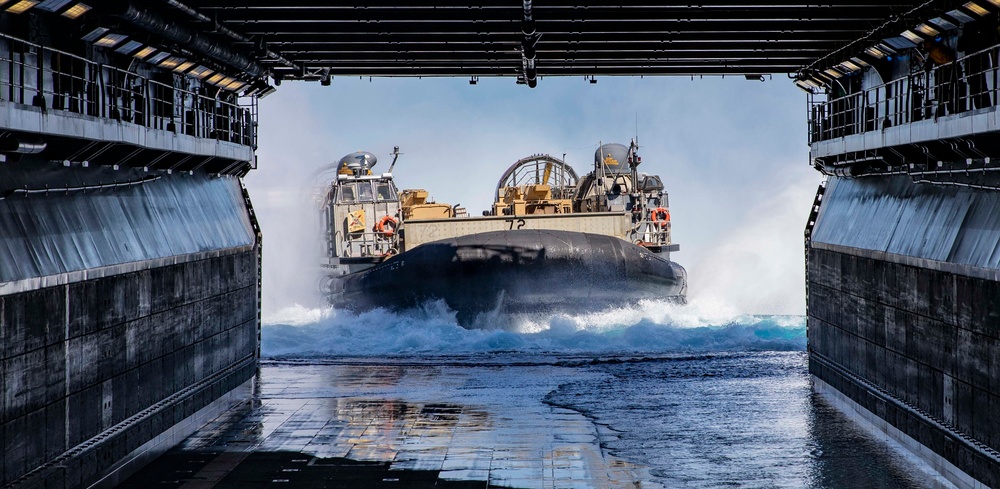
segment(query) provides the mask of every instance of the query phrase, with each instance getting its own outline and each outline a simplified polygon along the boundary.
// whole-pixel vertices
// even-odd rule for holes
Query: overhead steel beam
[[[646,20],[620,21],[589,20],[585,22],[577,21],[545,19],[538,21],[538,29],[548,32],[579,33],[617,33],[623,35],[638,33],[668,33],[694,31],[708,33],[770,33],[793,32],[833,32],[854,33],[863,32],[870,26],[846,20],[804,20],[793,23],[779,20],[719,21]],[[272,35],[286,33],[321,33],[333,31],[365,35],[381,35],[393,33],[420,33],[428,36],[455,33],[521,32],[519,21],[486,21],[480,22],[466,21],[432,22],[392,21],[360,22],[356,21],[341,22],[331,21],[327,22],[304,19],[300,21],[257,22],[245,24],[242,28],[244,32],[254,35]]]
[[[517,9],[503,8],[466,9],[360,8],[310,7],[285,7],[280,9],[238,9],[225,12],[226,22],[251,22],[262,25],[289,21],[298,22],[307,19],[311,22],[466,22],[516,22],[522,20]],[[634,8],[611,7],[588,7],[584,9],[561,9],[535,5],[533,9],[537,19],[568,21],[608,21],[669,20],[699,22],[712,21],[773,21],[796,22],[802,21],[806,12],[800,8],[785,7],[765,9],[747,6],[712,9],[693,9],[686,7],[671,7],[667,6]],[[880,22],[884,20],[885,9],[869,6],[819,7],[807,17],[811,21]]]
[[[594,41],[576,41],[572,42],[543,39],[537,45],[537,50],[544,52],[559,51],[608,51],[661,53],[688,52],[780,52],[784,51],[824,53],[827,51],[822,43],[795,41],[782,42],[772,41],[762,41],[758,46],[743,42],[709,42],[615,41],[598,42]],[[322,42],[299,43],[279,44],[288,55],[339,53],[422,52],[492,52],[496,51],[513,52],[520,46],[513,40],[505,42],[499,41],[485,42],[472,38],[454,41],[395,43],[372,43],[354,42],[350,43]]]
[[[754,72],[760,73],[759,68],[777,65],[792,69],[801,65],[795,60],[786,62],[763,59],[727,60],[713,60],[709,61],[689,60],[666,61],[662,60],[636,61],[632,62],[608,59],[604,60],[557,60],[547,61],[539,68],[539,76],[562,74],[562,70],[572,67],[588,70],[582,74],[598,72],[602,70],[625,74],[629,70],[646,67],[677,68],[710,67],[718,69],[712,72],[740,74]],[[442,60],[410,61],[387,65],[382,63],[358,61],[342,64],[328,64],[331,75],[375,76],[385,73],[408,76],[421,76],[426,74],[422,70],[431,68],[440,70],[434,73],[440,75],[446,73],[451,76],[462,76],[472,71],[483,70],[493,73],[502,68],[507,76],[520,73],[520,59],[500,60]]]
[[[659,42],[672,43],[689,42],[742,43],[752,46],[758,43],[785,42],[797,42],[823,44],[848,41],[854,39],[846,32],[827,32],[787,31],[710,33],[695,31],[655,32],[635,32],[623,37],[620,33],[607,33],[555,32],[547,31],[543,42],[605,43],[610,42]],[[520,40],[520,31],[507,32],[457,33],[430,35],[418,33],[381,33],[377,39],[359,36],[355,33],[328,31],[309,33],[266,34],[262,31],[256,34],[267,36],[276,50],[314,43],[355,44],[382,44],[387,45],[411,43],[490,42],[510,42],[517,44]]]
[[[691,76],[707,75],[712,76],[726,75],[741,76],[748,74],[760,74],[761,70],[745,69],[735,69],[713,65],[685,66],[640,66],[613,67],[608,66],[596,67],[580,67],[574,66],[558,67],[558,72],[546,73],[541,71],[538,77],[553,76],[636,76],[637,70],[641,70],[644,76],[676,75]],[[513,65],[508,67],[472,66],[461,68],[434,66],[422,66],[405,69],[399,67],[387,68],[370,68],[361,73],[354,70],[345,70],[331,69],[330,76],[369,77],[390,77],[409,78],[432,77],[512,77],[518,74],[520,67]],[[799,65],[790,65],[782,67],[788,72],[793,71]],[[318,81],[319,76],[310,76],[302,79]]]
[[[539,35],[537,31],[532,9],[533,0],[523,0],[523,17],[521,25],[523,37],[521,41],[522,69],[522,75],[524,82],[531,88],[535,88],[537,84],[536,45],[539,39]]]
[[[760,52],[752,53],[700,52],[656,53],[644,52],[594,51],[567,52],[555,50],[543,53],[539,51],[537,60],[549,67],[554,62],[565,60],[595,61],[612,60],[623,62],[671,61],[676,60],[698,60],[706,62],[731,60],[738,62],[745,60],[792,60],[809,63],[814,58],[799,52]],[[445,60],[466,61],[473,61],[481,59],[507,59],[513,62],[523,61],[523,57],[515,52],[506,53],[496,52],[465,52],[441,51],[439,52],[418,52],[322,53],[309,53],[295,57],[299,62],[308,65],[321,63],[386,64],[403,61],[441,61]]]
[[[486,0],[473,3],[463,0],[376,0],[346,3],[310,0],[201,0],[189,6],[226,29],[266,46],[302,69],[291,69],[270,61],[267,66],[278,78],[314,80],[334,76],[514,76],[533,86],[539,77],[556,75],[721,74],[793,73],[885,27],[923,1],[919,0],[844,0],[823,4],[784,0],[755,4],[740,0],[722,0],[670,5],[658,0],[580,2],[576,0]],[[931,0],[939,15],[959,4],[957,0]]]
[[[198,0],[198,9],[261,9],[276,10],[299,7],[352,9],[361,8],[393,7],[412,9],[426,8],[437,9],[469,9],[496,8],[520,9],[520,5],[509,0],[480,0],[474,3],[463,0],[368,0],[361,4],[357,2],[332,3],[328,0],[285,0],[278,2],[271,0]],[[803,9],[820,9],[838,7],[856,7],[889,8],[911,7],[919,2],[903,0],[885,0],[877,1],[855,0],[839,0],[833,3],[822,4],[787,0],[774,0],[764,4],[750,4],[758,8],[772,8],[791,7]],[[615,8],[659,7],[664,5],[662,0],[645,0],[605,2],[588,2],[584,6],[577,0],[546,0],[545,4],[546,8],[585,9],[602,7]],[[748,6],[746,0],[716,0],[709,2],[688,2],[687,9],[706,9]]]

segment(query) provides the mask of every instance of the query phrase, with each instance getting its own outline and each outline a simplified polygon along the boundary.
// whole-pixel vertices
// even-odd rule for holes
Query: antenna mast
[[[387,173],[391,174],[399,155],[403,154],[399,152],[399,148],[398,146],[394,146],[393,153],[392,152],[393,160],[388,169]]]
[[[636,147],[637,149],[638,147],[638,139],[639,141],[638,134],[638,120],[637,111],[635,114],[635,136],[634,140]]]

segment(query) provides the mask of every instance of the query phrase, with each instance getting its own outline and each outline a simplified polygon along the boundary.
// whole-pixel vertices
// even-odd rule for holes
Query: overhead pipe
[[[252,40],[234,31],[223,25],[221,25],[210,18],[190,7],[176,0],[166,0],[169,5],[189,15],[202,22],[210,23],[216,31],[220,32],[240,42],[252,42]],[[299,65],[287,59],[281,55],[270,50],[265,47],[264,52],[267,57],[283,64],[288,67],[296,69],[301,69]]]
[[[535,21],[533,17],[532,6],[532,0],[524,0],[523,5],[523,13],[522,28],[523,38],[521,46],[522,50],[522,74],[526,84],[531,88],[535,88],[537,84],[536,47],[539,37],[536,31]]]
[[[148,32],[177,43],[188,49],[209,57],[217,61],[238,69],[251,76],[257,78],[265,76],[268,72],[255,61],[245,56],[219,44],[193,30],[178,24],[171,22],[148,10],[139,8],[128,2],[122,10],[113,14]]]
[[[0,138],[0,153],[8,153],[35,154],[40,153],[46,149],[47,143],[41,140],[32,140],[15,137],[7,137],[5,138]]]
[[[49,188],[50,187],[33,189],[23,188],[13,189],[3,194],[0,194],[0,201],[12,196],[20,194],[26,196],[34,194],[65,193],[92,190],[100,190],[113,188],[130,187],[145,184],[160,179],[162,176],[149,176],[138,180],[119,182],[104,183],[91,185],[72,186]]]

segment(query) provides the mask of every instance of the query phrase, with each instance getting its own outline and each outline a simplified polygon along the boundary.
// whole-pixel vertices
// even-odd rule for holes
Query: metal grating
[[[164,0],[174,11],[191,10],[249,39],[259,53],[271,51],[285,60],[258,56],[272,74],[285,79],[324,79],[329,76],[525,76],[526,50],[535,56],[538,76],[667,75],[753,75],[796,72],[846,45],[899,21],[898,17],[914,10],[915,5],[935,12],[955,6],[948,2],[842,0],[825,6],[778,0],[767,5],[731,0],[668,5],[653,0],[579,5],[577,0],[548,0],[544,1],[488,0],[471,5],[453,0],[369,1],[347,5],[321,0],[205,0],[183,3]],[[525,22],[526,3],[530,8],[533,26]]]

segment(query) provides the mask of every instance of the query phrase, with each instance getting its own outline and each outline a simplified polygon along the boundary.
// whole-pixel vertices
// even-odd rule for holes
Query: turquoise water
[[[806,345],[805,316],[747,315],[713,311],[709,309],[651,301],[632,306],[579,315],[487,315],[479,317],[472,329],[458,326],[454,313],[441,303],[430,303],[419,309],[400,312],[377,310],[359,314],[329,309],[290,308],[271,318],[265,318],[262,339],[262,352],[265,357],[370,356],[427,354],[438,355],[509,352],[582,353],[640,353],[734,351],[803,351]]]

